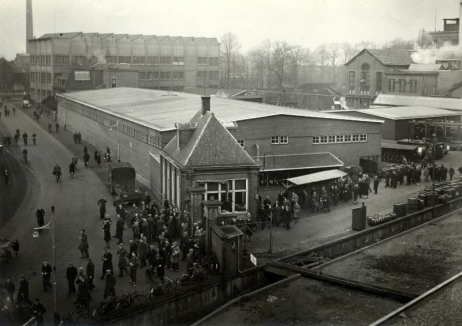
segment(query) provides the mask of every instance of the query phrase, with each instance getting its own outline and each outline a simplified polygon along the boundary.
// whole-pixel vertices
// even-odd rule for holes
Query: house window
[[[75,76],[75,80],[77,81],[90,80],[90,72],[88,71],[76,71],[74,72]]]
[[[184,65],[184,57],[173,57],[173,65]]]
[[[225,183],[211,182],[207,182],[205,185],[206,191],[205,196],[206,200],[211,200],[212,196],[217,200],[219,200],[223,203],[221,209],[231,211],[233,212],[238,211],[246,211],[247,209],[248,192],[247,191],[247,179],[237,179],[235,180],[229,180]]]
[[[388,81],[388,91],[391,92],[395,92],[395,80],[391,79],[389,80]]]
[[[288,144],[288,136],[280,136],[280,144]]]
[[[359,142],[359,135],[352,135],[352,141],[355,142]]]
[[[197,57],[197,65],[207,65],[208,63],[208,58],[206,57]]]
[[[335,143],[336,137],[334,136],[328,136],[328,139],[329,143]]]
[[[245,140],[238,140],[238,142],[241,146],[242,147],[244,148],[245,146]]]
[[[272,136],[271,139],[271,144],[279,144],[279,136]]]
[[[349,74],[349,90],[355,90],[355,71],[350,71]]]
[[[351,135],[344,135],[344,142],[351,142]]]
[[[383,73],[381,72],[376,72],[375,89],[376,92],[382,92],[382,79]]]
[[[163,65],[168,65],[172,64],[172,58],[170,57],[162,56],[164,57],[160,57],[160,64]]]
[[[337,135],[336,138],[336,142],[339,143],[343,143],[343,139],[344,139],[343,135]]]
[[[139,72],[139,79],[142,80],[146,79],[146,73],[144,72]]]
[[[209,57],[209,66],[218,66],[219,64],[219,60],[218,62],[219,58],[217,57]]]
[[[365,63],[361,66],[360,85],[360,90],[363,91],[369,91],[370,89],[370,66],[366,63]]]
[[[321,143],[327,143],[328,141],[328,137],[326,136],[322,136],[320,137],[321,139]]]
[[[417,93],[417,80],[410,80],[410,93]]]
[[[400,79],[399,81],[398,79],[399,87],[399,92],[405,92],[405,81],[404,79]]]
[[[363,142],[367,142],[367,134],[361,134],[360,137],[360,141]]]
[[[314,144],[319,144],[320,142],[320,137],[318,136],[314,136],[312,142]]]

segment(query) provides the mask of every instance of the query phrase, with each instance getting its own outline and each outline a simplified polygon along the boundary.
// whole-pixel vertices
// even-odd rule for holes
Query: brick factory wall
[[[155,196],[156,196],[157,200],[161,200],[161,177],[160,173],[161,169],[160,164],[160,156],[155,154],[154,155],[151,151],[150,156],[150,187]]]

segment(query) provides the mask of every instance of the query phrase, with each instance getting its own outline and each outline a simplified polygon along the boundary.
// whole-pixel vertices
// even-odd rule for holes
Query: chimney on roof
[[[180,123],[176,124],[177,131],[176,132],[177,148],[179,149],[183,148],[190,138],[192,134],[193,134],[196,127],[196,123],[195,123],[189,122],[191,123]]]
[[[202,115],[205,115],[207,111],[208,113],[210,110],[210,101],[211,97],[209,96],[203,96],[201,97],[202,101]]]
[[[33,19],[32,4],[32,0],[26,0],[26,53],[30,53],[29,43],[28,40],[31,39],[35,38],[33,35]]]

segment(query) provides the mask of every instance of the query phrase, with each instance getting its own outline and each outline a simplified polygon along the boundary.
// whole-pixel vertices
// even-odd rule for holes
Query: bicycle
[[[76,311],[69,311],[65,318],[60,321],[59,325],[65,325],[63,326],[80,324],[83,325],[88,325],[90,320],[92,319],[92,315],[90,314],[88,306],[79,305],[75,308],[79,309]]]
[[[140,291],[136,290],[135,291],[135,292],[128,294],[123,294],[117,301],[116,309],[124,309],[128,307],[146,302],[149,299],[144,295],[140,294]]]
[[[151,283],[153,281],[156,271],[156,269],[151,265],[146,269],[145,274],[145,278],[148,283]]]
[[[164,275],[164,282],[159,283],[158,286],[155,286],[151,285],[150,291],[149,300],[151,300],[156,297],[167,293],[171,291],[174,285],[176,290],[178,285],[178,281],[173,281],[168,275]]]
[[[116,298],[112,296],[108,296],[106,299],[101,302],[91,315],[93,317],[100,318],[108,314],[113,311],[117,308],[117,303]]]

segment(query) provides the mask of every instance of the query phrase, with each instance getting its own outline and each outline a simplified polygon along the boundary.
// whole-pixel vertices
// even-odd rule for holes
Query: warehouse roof
[[[427,97],[421,96],[408,96],[385,94],[379,94],[374,101],[374,105],[404,106],[423,106],[442,109],[462,111],[462,99],[456,98]]]
[[[355,110],[355,111],[360,113],[387,119],[396,120],[416,119],[437,117],[454,116],[460,116],[460,113],[453,112],[448,110],[439,109],[422,106],[406,106],[404,107],[397,107],[375,108]]]
[[[134,88],[124,88],[120,87],[71,93],[58,94],[58,97],[63,97],[110,114],[162,131],[174,130],[174,123],[186,123],[201,108],[201,97],[193,94]],[[339,115],[332,115],[327,113],[247,102],[212,97],[211,102],[211,109],[219,120],[223,122],[238,121],[283,115],[334,120],[361,121],[375,123],[383,123],[377,120]]]
[[[336,167],[340,167],[345,164],[332,154],[328,152],[322,153],[310,153],[296,154],[274,155],[274,159],[270,156],[264,159],[264,163],[263,170],[267,172],[272,171],[292,170],[301,169],[319,168]]]

